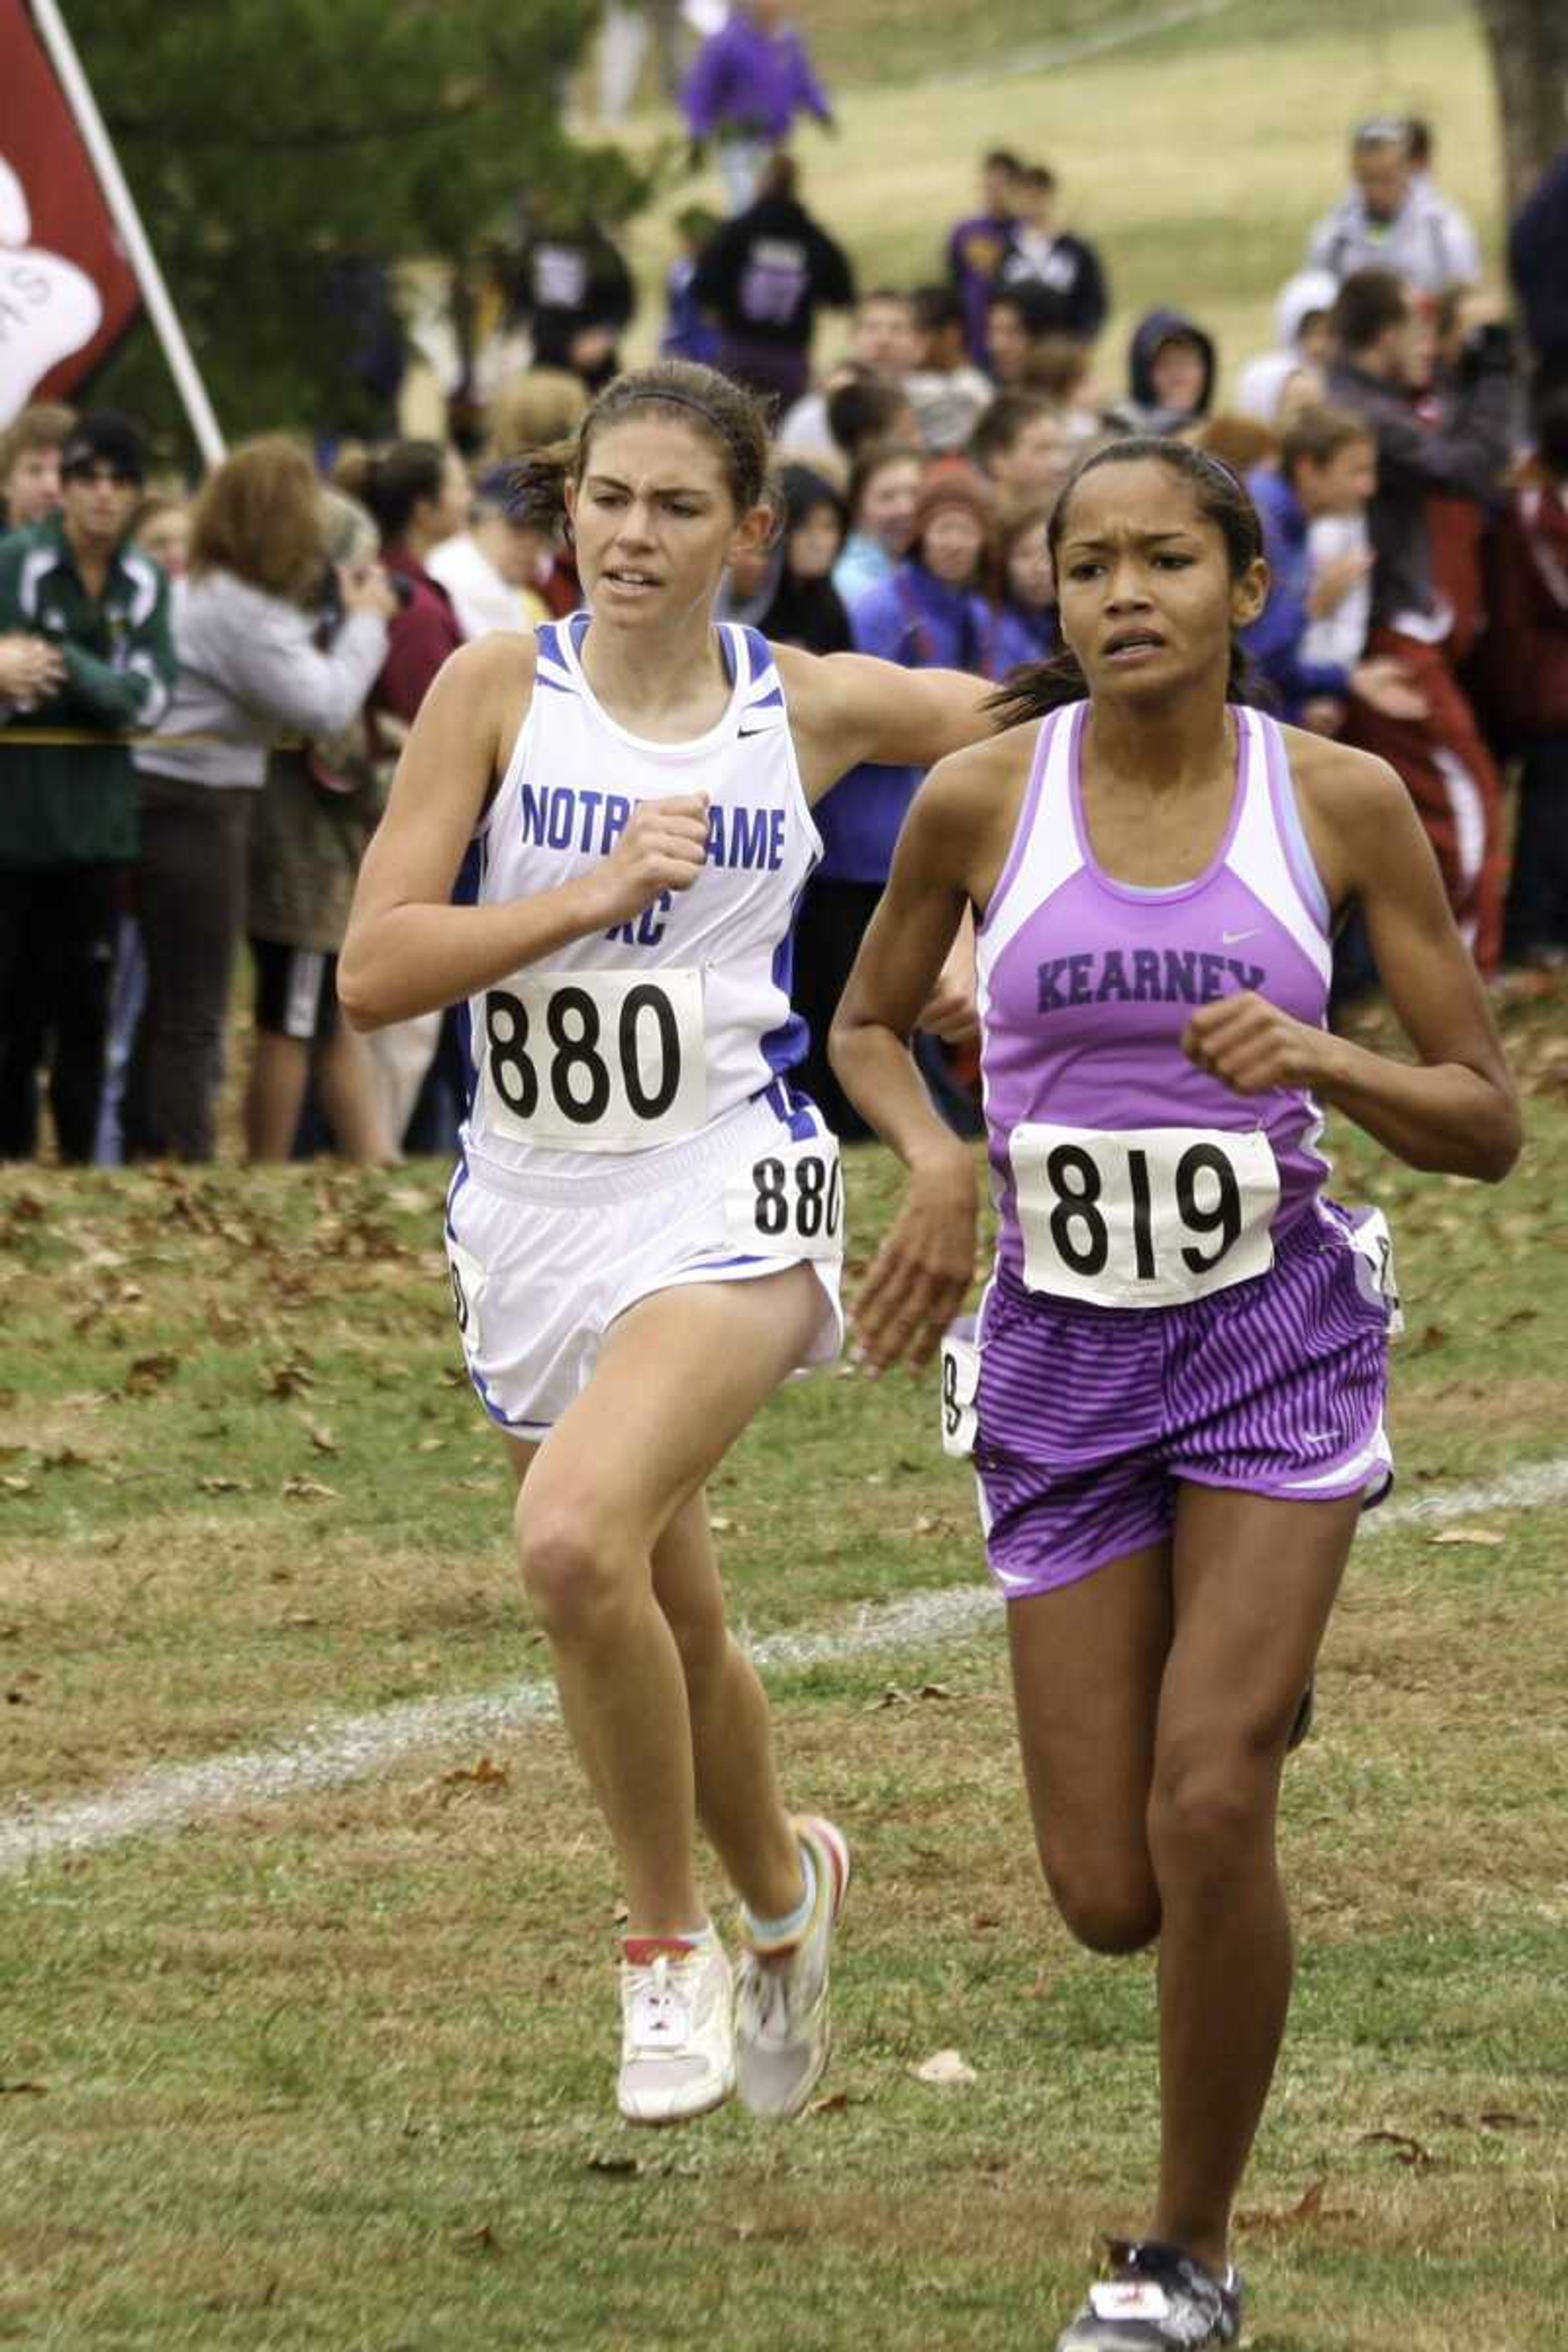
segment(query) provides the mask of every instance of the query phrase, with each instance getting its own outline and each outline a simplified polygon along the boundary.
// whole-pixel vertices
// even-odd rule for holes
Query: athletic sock
[[[705,1921],[700,1927],[676,1934],[626,1937],[622,1939],[621,1948],[624,1958],[633,1967],[648,1967],[660,1956],[677,1958],[685,1958],[716,1942],[716,1932],[710,1921]]]
[[[795,1910],[776,1919],[760,1919],[742,1903],[742,1929],[748,1942],[762,1952],[787,1948],[800,1937],[809,1922],[816,1898],[816,1868],[811,1853],[803,1843],[798,1849],[805,1886],[804,1895]]]

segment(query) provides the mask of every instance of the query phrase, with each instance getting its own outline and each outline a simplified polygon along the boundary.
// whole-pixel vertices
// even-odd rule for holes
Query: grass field
[[[459,1371],[438,1249],[440,1170],[4,1174],[0,1210],[0,2340],[46,2351],[629,2352],[643,2347],[1038,2352],[1078,2294],[1099,2232],[1137,2221],[1149,2174],[1153,2077],[1152,1969],[1078,1954],[1046,1909],[1030,1854],[995,1612],[955,1609],[980,1572],[968,1478],[936,1450],[929,1391],[845,1374],[791,1384],[737,1450],[711,1495],[736,1619],[765,1653],[789,1787],[845,1822],[861,1865],[838,1971],[839,2047],[819,2105],[773,2133],[731,2111],[668,2137],[631,2133],[612,2112],[614,1876],[558,1725],[537,1698],[543,1665],[508,1569],[506,1479]],[[1531,1095],[1527,1157],[1501,1192],[1410,1175],[1348,1130],[1334,1136],[1343,1197],[1383,1199],[1394,1220],[1411,1322],[1395,1375],[1401,1501],[1432,1505],[1361,1543],[1323,1663],[1320,1729],[1289,1770],[1284,1835],[1303,1949],[1290,2041],[1245,2197],[1239,2254],[1254,2283],[1254,2352],[1536,2352],[1565,2341],[1568,2038],[1563,2007],[1568,1708],[1561,1510],[1508,1504],[1521,1475],[1568,1455],[1567,1047],[1563,992],[1508,1015]],[[204,1760],[215,1775],[162,1834],[116,1834],[129,1800]],[[867,1150],[851,1169],[857,1255],[869,1248],[894,1196],[889,1163]],[[959,2050],[975,2080],[937,2089],[912,2071],[937,2050]],[[61,1802],[97,1809],[98,1843],[56,1843]],[[268,1768],[309,1756],[338,1761],[270,1797]]]
[[[1113,310],[1098,362],[1103,389],[1120,392],[1128,329],[1154,303],[1187,308],[1216,334],[1226,381],[1250,354],[1271,346],[1274,294],[1301,259],[1309,227],[1342,191],[1349,126],[1373,110],[1420,111],[1436,127],[1442,184],[1471,212],[1489,254],[1500,253],[1498,142],[1491,79],[1475,11],[1462,0],[1417,0],[1410,5],[1249,0],[1120,46],[1031,72],[1001,72],[1004,62],[1163,16],[1163,5],[963,0],[941,10],[919,0],[802,0],[797,12],[834,83],[842,131],[829,139],[808,124],[797,138],[808,201],[852,253],[862,283],[909,285],[941,275],[941,246],[951,223],[974,208],[977,156],[996,143],[1050,163],[1061,180],[1063,219],[1100,243],[1111,281]],[[717,183],[681,181],[633,227],[633,252],[645,297],[630,353],[645,357],[657,340],[661,274],[674,249],[672,215],[700,192],[717,203]],[[647,142],[671,132],[670,119],[648,114],[634,130]],[[819,336],[819,358],[837,349],[842,331],[829,320]]]

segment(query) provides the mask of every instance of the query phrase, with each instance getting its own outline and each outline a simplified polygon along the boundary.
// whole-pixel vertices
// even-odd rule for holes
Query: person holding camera
[[[1433,492],[1487,503],[1495,496],[1512,454],[1517,397],[1511,336],[1501,318],[1479,321],[1466,335],[1437,422],[1424,423],[1415,395],[1423,367],[1421,321],[1407,283],[1389,270],[1368,268],[1344,278],[1331,314],[1337,355],[1326,380],[1330,402],[1363,420],[1375,445],[1377,479],[1366,513],[1374,562],[1367,656],[1396,661],[1426,705],[1423,717],[1396,717],[1352,693],[1343,740],[1386,759],[1406,784],[1435,850],[1456,920],[1484,976],[1496,972],[1500,954],[1504,870],[1501,782],[1454,667],[1451,635],[1454,614],[1435,582],[1427,504]]]
[[[10,648],[11,672],[0,681],[0,1159],[29,1159],[37,1147],[38,1070],[47,1064],[58,1151],[68,1163],[90,1160],[102,1092],[114,943],[126,872],[136,848],[136,786],[124,731],[156,722],[175,681],[165,578],[130,541],[144,470],[141,435],[118,411],[91,411],[71,427],[60,450],[60,511],[8,535],[0,546],[0,644]]]
[[[153,740],[134,752],[141,785],[142,842],[133,893],[148,965],[148,997],[132,1055],[123,1114],[126,1157],[206,1161],[214,1158],[216,1102],[234,956],[246,909],[247,833],[253,803],[266,777],[269,748],[283,735],[331,736],[357,715],[385,659],[395,591],[377,562],[329,567],[324,549],[320,484],[305,451],[283,436],[266,436],[237,447],[208,479],[194,508],[189,574],[174,594],[174,639],[180,680]],[[323,646],[316,638],[325,595],[341,604],[342,625]]]

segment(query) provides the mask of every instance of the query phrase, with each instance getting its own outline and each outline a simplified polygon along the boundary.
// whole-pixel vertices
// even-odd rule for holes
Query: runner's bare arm
[[[946,755],[991,736],[996,720],[986,706],[995,688],[991,682],[953,670],[905,668],[871,656],[849,654],[817,656],[789,646],[773,647],[789,707],[792,731],[807,801],[815,805],[847,771],[863,761],[928,768]]]
[[[1242,1095],[1299,1085],[1342,1111],[1412,1167],[1501,1181],[1517,1159],[1522,1138],[1517,1097],[1481,982],[1452,921],[1434,855],[1403,782],[1384,762],[1353,750],[1292,737],[1292,758],[1310,836],[1331,898],[1360,900],[1383,985],[1418,1056],[1409,1065],[1293,1019],[1255,994],[1244,993],[1199,1009],[1187,1027],[1183,1045],[1193,1060]]]
[[[970,1287],[974,1264],[977,1192],[973,1156],[938,1117],[907,1043],[975,897],[989,888],[1005,851],[1005,822],[1016,802],[1005,787],[1021,759],[1012,744],[987,745],[944,761],[918,793],[900,837],[887,889],[866,935],[833,1026],[829,1052],[847,1092],[910,1171],[904,1203],[865,1281],[856,1306],[856,1326],[866,1358],[879,1370],[904,1360],[914,1369],[928,1360]]]
[[[638,915],[661,890],[689,887],[705,860],[707,830],[704,803],[697,794],[638,806],[608,858],[588,874],[521,899],[480,906],[449,904],[452,886],[485,804],[510,756],[528,706],[532,677],[532,640],[500,634],[452,655],[426,697],[401,755],[388,807],[362,866],[339,967],[339,994],[351,1026],[365,1031],[450,1003],[510,974],[564,943]]]

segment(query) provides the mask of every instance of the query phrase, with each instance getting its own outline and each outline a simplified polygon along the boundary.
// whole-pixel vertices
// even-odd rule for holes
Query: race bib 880
[[[629,1151],[690,1135],[703,1125],[708,1115],[701,972],[695,969],[661,969],[656,972],[523,973],[483,993],[482,1035],[475,1037],[487,1128],[499,1136],[558,1150]]]
[[[1280,1196],[1278,1167],[1267,1134],[1172,1128],[1109,1131],[1025,1123],[1015,1129],[1008,1141],[1028,1288],[1111,1307],[1161,1307],[1191,1301],[1265,1272],[1274,1263],[1270,1224]]]

